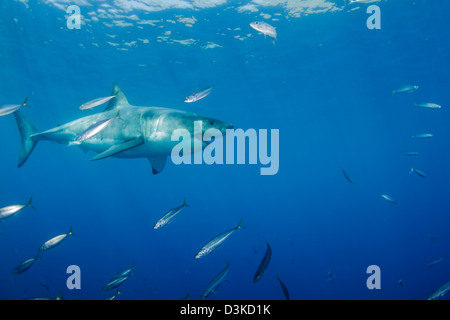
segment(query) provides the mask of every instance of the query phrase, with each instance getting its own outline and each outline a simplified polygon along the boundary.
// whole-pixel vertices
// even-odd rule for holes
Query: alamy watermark
[[[66,13],[70,15],[67,18],[66,24],[68,29],[70,30],[77,29],[81,29],[81,10],[79,6],[75,5],[72,5],[67,8]]]
[[[369,290],[377,289],[381,289],[381,270],[379,266],[375,265],[369,265],[366,271],[367,274],[371,274],[368,278],[366,282],[366,285]]]
[[[66,21],[67,28],[70,30],[77,29],[81,29],[81,10],[79,6],[75,5],[71,5],[67,8],[66,13],[69,14]],[[366,24],[368,29],[372,30],[375,29],[381,29],[381,10],[379,6],[375,5],[370,5],[367,9],[367,14],[372,14],[367,20]]]
[[[75,265],[69,265],[66,271],[67,274],[71,274],[68,278],[66,282],[66,285],[69,290],[77,289],[80,290],[81,288],[81,270],[79,266]]]
[[[367,23],[366,24],[368,29],[370,30],[377,29],[381,29],[381,10],[379,6],[375,5],[372,5],[367,8],[367,14],[371,14],[371,16],[367,19]]]
[[[380,290],[381,288],[381,268],[377,265],[371,265],[367,267],[366,273],[371,275],[367,278],[366,285],[369,290],[375,289]],[[71,265],[67,267],[66,273],[70,275],[66,281],[66,285],[69,290],[77,289],[80,290],[81,288],[81,270],[79,266],[75,265]]]
[[[219,130],[214,128],[210,128],[203,132],[202,127],[202,121],[195,121],[193,138],[188,129],[177,129],[172,132],[171,141],[180,141],[172,150],[171,155],[172,162],[177,165],[182,164],[235,164],[235,153],[236,155],[236,164],[246,164],[247,148],[248,144],[248,164],[258,164],[258,162],[265,167],[260,168],[260,175],[274,175],[278,173],[279,167],[279,129],[270,129],[270,141],[268,140],[268,129],[249,129],[245,131],[241,129],[227,129],[224,137],[223,133]],[[203,149],[205,143],[208,145]]]

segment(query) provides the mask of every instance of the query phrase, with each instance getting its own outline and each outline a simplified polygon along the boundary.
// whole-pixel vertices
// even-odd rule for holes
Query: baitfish
[[[267,268],[271,259],[272,251],[270,246],[268,242],[266,252],[254,276],[253,282],[255,283],[261,279]]]

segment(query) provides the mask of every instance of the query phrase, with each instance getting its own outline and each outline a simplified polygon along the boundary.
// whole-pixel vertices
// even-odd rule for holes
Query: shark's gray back
[[[104,111],[77,119],[68,123],[40,133],[34,134],[33,137],[34,141],[46,140],[64,144],[69,144],[73,142],[88,129],[95,124],[119,115],[118,119],[112,122],[101,132],[83,143],[83,149],[98,152],[102,152],[114,145],[120,144],[127,141],[141,139],[146,145],[135,149],[136,154],[161,153],[166,153],[171,146],[170,141],[171,133],[183,123],[183,119],[190,119],[194,114],[187,112],[168,108],[158,107],[140,107],[130,105],[125,95],[119,87],[115,86],[112,93],[117,97],[112,99]],[[161,142],[161,138],[168,142],[164,144],[151,143],[157,141]],[[136,156],[136,155],[125,152],[121,156]],[[160,134],[164,131],[164,135]]]

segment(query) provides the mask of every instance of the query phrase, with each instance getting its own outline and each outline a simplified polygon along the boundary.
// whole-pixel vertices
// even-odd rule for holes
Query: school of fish
[[[46,241],[38,247],[36,255],[20,263],[12,270],[12,274],[17,275],[24,273],[31,268],[43,253],[55,248],[65,241],[72,234],[72,226],[68,232],[58,235]],[[217,251],[229,237],[242,227],[242,218],[236,227],[217,234],[199,249],[193,257],[197,260],[205,257]],[[120,287],[134,275],[135,264],[130,267],[117,273],[100,289],[105,292],[115,290],[115,293],[105,300],[114,300],[121,294]],[[116,115],[99,121],[93,124],[77,137],[70,145],[76,145],[92,138],[104,130],[114,121],[120,121],[120,115],[118,111]],[[228,274],[231,265],[227,262],[226,267],[216,274],[206,286],[200,298],[205,299],[213,295],[224,281]],[[158,220],[152,228],[156,230],[166,227],[174,221],[184,209],[189,207],[184,199],[182,204],[171,209]],[[28,207],[36,210],[32,204],[32,197],[25,204],[13,204],[0,208],[0,221],[13,217],[24,211]],[[272,256],[272,248],[266,241],[266,251],[253,277],[253,284],[262,280],[268,269]],[[277,29],[264,21],[254,21],[249,24],[251,28],[272,39],[274,45],[277,38]],[[194,91],[184,99],[184,103],[194,103],[210,95],[214,87],[210,86]],[[79,110],[90,110],[116,98],[115,94],[107,97],[98,98],[80,105]],[[28,97],[20,104],[8,104],[0,107],[0,117],[12,114],[28,104]],[[415,84],[408,84],[392,90],[392,94],[412,94],[418,90],[419,86]],[[447,282],[434,292],[428,299],[433,300],[441,298],[450,292],[450,282]],[[422,102],[413,105],[418,108],[437,110],[443,108],[439,104],[432,102]],[[287,287],[277,274],[276,278],[280,286],[282,294],[287,301],[291,298]],[[410,136],[414,139],[430,139],[434,135],[430,133],[420,133]],[[343,176],[351,185],[358,185],[345,169],[341,168]],[[422,178],[428,177],[424,172],[411,166],[409,173],[413,173]],[[399,204],[390,194],[380,194],[383,199],[393,204]],[[349,0],[347,4],[362,3],[375,3],[379,0]],[[403,152],[403,156],[416,157],[420,154],[415,151]],[[428,263],[428,267],[434,267],[442,262],[443,258]],[[62,300],[61,294],[54,299],[36,298],[32,300]],[[330,268],[327,281],[331,282],[335,277]],[[182,299],[190,299],[189,293]],[[399,281],[400,286],[404,285],[403,279]]]

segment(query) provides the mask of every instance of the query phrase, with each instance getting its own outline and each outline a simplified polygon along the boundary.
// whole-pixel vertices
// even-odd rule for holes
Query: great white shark
[[[21,148],[19,156],[18,167],[22,166],[27,160],[38,142],[45,140],[67,145],[76,145],[84,151],[92,151],[98,154],[90,160],[98,160],[110,157],[125,158],[147,158],[151,163],[153,175],[162,171],[173,148],[180,141],[171,141],[172,133],[178,129],[184,129],[189,131],[193,140],[200,137],[194,137],[194,122],[201,121],[203,134],[206,130],[213,128],[219,130],[224,136],[227,129],[233,129],[232,125],[226,122],[184,111],[160,107],[144,107],[132,106],[121,89],[115,84],[112,94],[117,97],[112,99],[104,111],[84,117],[43,132],[38,132],[31,122],[18,110],[14,113],[21,137]],[[77,144],[76,139],[90,127],[101,121],[114,117],[119,113],[121,117],[113,121],[102,131],[89,139]],[[209,142],[202,141],[202,148],[206,147]]]

